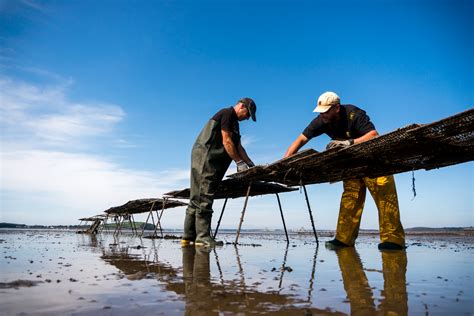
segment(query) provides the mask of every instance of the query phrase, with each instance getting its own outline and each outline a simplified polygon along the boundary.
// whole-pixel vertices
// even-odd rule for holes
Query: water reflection
[[[342,314],[339,310],[346,308],[349,303],[351,315],[368,315],[379,314],[404,315],[408,314],[406,283],[407,258],[404,251],[381,253],[382,271],[384,282],[383,290],[379,294],[380,299],[376,300],[365,271],[378,271],[376,270],[364,270],[360,257],[355,248],[345,248],[335,251],[342,276],[343,286],[348,300],[334,304],[335,296],[325,301],[314,288],[318,286],[317,274],[318,248],[314,251],[311,270],[305,278],[300,278],[297,290],[293,290],[283,282],[287,274],[290,282],[295,282],[296,275],[290,274],[292,270],[287,264],[287,260],[291,255],[287,246],[280,258],[281,267],[271,272],[267,271],[259,277],[252,265],[253,271],[249,274],[245,272],[247,261],[240,255],[238,247],[227,247],[223,249],[211,249],[187,247],[181,249],[182,262],[173,264],[165,263],[166,258],[159,258],[160,248],[163,242],[151,240],[147,247],[141,245],[131,247],[126,243],[115,241],[102,249],[101,258],[121,271],[128,280],[156,279],[165,292],[174,292],[184,302],[185,315],[216,315],[220,313],[268,313],[286,315],[290,313],[328,315]],[[273,282],[273,288],[261,286],[262,282]],[[212,275],[213,267],[217,267],[217,274]],[[233,268],[235,273],[229,273],[229,267]],[[218,255],[225,256],[225,260],[220,259]],[[268,276],[272,276],[274,280],[268,281]],[[225,264],[224,268],[220,265],[223,260]],[[315,304],[323,308],[314,308]],[[169,243],[164,250],[169,250]]]
[[[239,278],[235,280],[226,280],[222,274],[219,262],[218,251],[191,247],[182,248],[183,260],[183,282],[172,282],[167,285],[167,289],[185,295],[186,315],[216,315],[223,312],[240,313],[244,312],[257,313],[268,313],[285,315],[297,312],[301,314],[335,315],[340,314],[327,310],[322,310],[314,308],[309,304],[293,295],[281,293],[281,282],[285,269],[285,259],[281,268],[282,273],[279,278],[279,291],[271,290],[267,291],[259,290],[257,286],[247,283],[244,268],[238,248],[234,246]],[[219,283],[212,279],[210,272],[210,253],[214,254],[220,275]]]
[[[159,260],[158,255],[159,243],[151,248],[154,255],[146,254],[145,250],[140,254],[136,254],[136,246],[132,249],[117,242],[108,248],[102,248],[103,253],[101,258],[108,263],[118,268],[130,280],[134,280],[155,278],[162,282],[166,291],[174,292],[183,298],[186,315],[216,315],[223,312],[238,313],[246,312],[257,313],[270,313],[280,315],[296,312],[300,314],[337,315],[341,314],[328,310],[320,310],[311,306],[311,294],[312,288],[308,290],[308,300],[303,300],[292,294],[281,294],[282,282],[286,269],[286,254],[278,278],[278,290],[261,290],[255,283],[250,284],[246,281],[245,266],[241,259],[238,247],[234,247],[235,257],[237,265],[237,279],[226,278],[221,267],[218,254],[220,250],[190,247],[182,248],[182,267],[174,267]],[[211,275],[211,262],[217,266],[219,273],[219,277],[214,279]],[[313,265],[312,278],[315,274],[315,265]],[[315,283],[310,280],[311,286]],[[289,253],[287,247],[285,254]]]
[[[336,250],[339,265],[342,275],[343,283],[351,309],[351,315],[371,315],[376,314],[407,315],[408,311],[407,302],[406,281],[407,259],[405,251],[382,252],[382,270],[384,282],[384,289],[382,292],[382,300],[378,306],[375,305],[373,293],[363,267],[360,257],[355,248],[351,247]]]
[[[124,273],[125,278],[129,280],[138,280],[146,278],[157,278],[160,280],[176,277],[179,273],[178,269],[173,267],[169,264],[166,264],[159,260],[159,245],[155,245],[155,241],[152,241],[153,245],[151,253],[146,253],[146,247],[142,244],[137,246],[131,247],[114,238],[114,243],[109,244],[108,248],[103,247],[101,259],[117,268]],[[131,250],[141,250],[142,253],[131,253]]]

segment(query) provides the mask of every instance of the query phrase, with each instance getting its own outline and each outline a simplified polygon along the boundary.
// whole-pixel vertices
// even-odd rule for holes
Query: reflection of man
[[[380,310],[384,311],[384,314],[399,315],[407,315],[408,311],[407,301],[406,282],[407,259],[405,251],[400,252],[384,251],[382,254],[383,274],[384,280],[384,290],[382,293],[383,298],[379,306]]]
[[[183,276],[185,285],[186,299],[186,310],[185,315],[218,315],[218,312],[213,312],[212,289],[210,278],[210,270],[209,249],[207,248],[183,247]]]
[[[243,98],[233,107],[223,109],[216,113],[207,123],[201,131],[193,146],[192,157],[190,199],[185,218],[182,244],[186,245],[195,242],[196,245],[214,245],[215,241],[210,235],[211,220],[213,211],[212,206],[216,190],[232,160],[236,162],[238,171],[243,171],[254,165],[248,156],[240,141],[239,121],[251,119],[255,121],[256,106],[253,100],[249,98]]]
[[[359,256],[354,247],[340,248],[336,251],[339,265],[342,275],[344,287],[348,297],[351,309],[351,315],[368,315],[375,314],[375,307],[373,295],[367,278],[363,270],[363,267]]]
[[[345,290],[351,306],[351,315],[367,315],[376,314],[377,310],[384,315],[407,315],[408,309],[407,303],[406,280],[407,259],[405,251],[386,251],[382,252],[382,260],[384,284],[384,289],[382,292],[382,299],[376,311],[373,294],[363,268],[360,258],[355,248],[349,247],[336,249],[336,252]]]
[[[335,238],[325,244],[331,248],[353,246],[358,235],[362,213],[365,201],[366,189],[368,189],[375,201],[379,214],[379,225],[381,242],[378,246],[380,250],[402,250],[405,246],[405,235],[400,219],[398,199],[393,175],[374,178],[365,177],[360,179],[343,180],[344,191],[341,199],[339,215]],[[332,141],[328,144],[327,148],[342,148],[370,140],[378,135],[374,125],[364,111],[353,105],[341,105],[339,97],[333,92],[325,92],[319,97],[317,106],[314,111],[320,113],[306,128],[300,136],[291,144],[284,157],[292,156],[311,139],[324,133],[331,137]]]

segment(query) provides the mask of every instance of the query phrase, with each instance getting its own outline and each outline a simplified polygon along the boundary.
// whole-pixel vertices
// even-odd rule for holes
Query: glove
[[[337,148],[345,148],[350,146],[354,144],[354,140],[353,139],[349,139],[347,140],[332,140],[331,143],[330,141],[326,147],[327,151],[328,149]]]
[[[248,168],[255,167],[255,163],[254,165],[253,161],[250,160],[248,164],[246,164],[250,167]]]
[[[246,165],[248,164],[244,161],[242,160],[237,162],[237,172],[239,172],[244,171],[249,169],[249,165]]]

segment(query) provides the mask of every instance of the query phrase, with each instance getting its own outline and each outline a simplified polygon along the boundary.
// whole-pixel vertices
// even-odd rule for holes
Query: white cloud
[[[44,6],[43,6],[39,3],[35,1],[29,0],[20,0],[20,4],[21,3],[30,8],[40,11],[45,11]]]
[[[243,135],[241,139],[242,146],[245,148],[250,147],[256,142],[257,142],[257,138],[255,136],[249,135]]]
[[[103,134],[113,129],[111,128],[122,119],[124,112],[119,108],[115,106],[104,105],[100,105],[93,107],[85,105],[76,104],[70,106],[61,113],[42,115],[35,120],[25,123],[26,127],[31,129],[34,135],[49,142],[68,142],[72,140]]]
[[[65,96],[73,81],[69,80],[52,86],[38,85],[18,81],[3,77],[0,81],[0,88],[2,92],[0,106],[0,121],[3,131],[2,140],[29,140],[30,144],[34,143],[36,148],[42,145],[70,146],[79,144],[92,136],[103,135],[112,131],[115,125],[124,118],[125,113],[119,106],[105,103],[80,103],[71,101]]]

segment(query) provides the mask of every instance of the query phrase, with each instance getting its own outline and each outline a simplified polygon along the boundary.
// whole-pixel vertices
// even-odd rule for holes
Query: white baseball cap
[[[318,97],[317,105],[313,112],[316,112],[323,113],[329,110],[333,105],[340,104],[340,99],[338,95],[336,93],[328,91],[320,95],[319,99]]]

